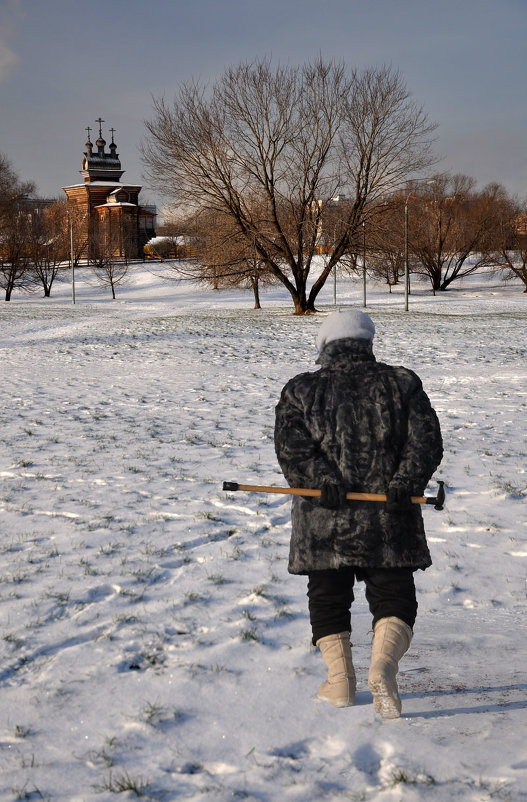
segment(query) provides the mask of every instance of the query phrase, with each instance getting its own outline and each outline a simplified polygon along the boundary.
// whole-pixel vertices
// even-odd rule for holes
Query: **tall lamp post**
[[[366,223],[364,220],[362,224],[363,228],[363,258],[362,262],[363,272],[363,306],[365,309],[367,305],[366,298]]]
[[[336,305],[337,301],[337,264],[335,263],[333,270],[333,305]],[[333,252],[335,251],[336,241],[336,227],[334,224],[333,229]]]
[[[410,195],[407,195],[405,203],[404,216],[404,305],[405,311],[409,311],[409,303],[408,299],[409,293],[409,274],[408,251],[408,204]]]
[[[404,212],[404,305],[405,311],[409,311],[410,276],[409,278],[409,248],[408,225],[408,205],[412,192],[409,192],[406,197]],[[424,179],[411,182],[415,184],[423,183],[428,185],[437,183],[435,179]]]

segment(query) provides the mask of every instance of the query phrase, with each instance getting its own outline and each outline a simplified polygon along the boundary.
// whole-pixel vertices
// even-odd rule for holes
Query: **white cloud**
[[[0,0],[0,82],[6,79],[13,66],[20,60],[14,49],[14,41],[16,37],[16,22],[20,15],[20,0]]]
[[[18,61],[18,57],[10,47],[4,42],[0,40],[0,82],[6,78],[14,64]]]

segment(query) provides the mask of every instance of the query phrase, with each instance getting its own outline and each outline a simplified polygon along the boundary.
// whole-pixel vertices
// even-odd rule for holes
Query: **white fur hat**
[[[375,332],[375,326],[370,316],[359,310],[349,309],[339,309],[328,316],[322,324],[318,332],[316,342],[319,352],[329,342],[335,340],[345,338],[364,339],[369,341],[373,340]]]

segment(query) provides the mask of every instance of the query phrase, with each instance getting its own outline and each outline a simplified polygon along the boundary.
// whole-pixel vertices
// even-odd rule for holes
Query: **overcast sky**
[[[439,168],[472,175],[480,186],[496,181],[524,199],[527,195],[527,0],[183,0],[0,0],[0,151],[8,156],[21,178],[35,181],[41,195],[60,196],[62,186],[79,182],[87,125],[96,130],[96,117],[104,118],[103,133],[109,143],[108,128],[113,127],[124,172],[123,181],[143,183],[142,200],[158,200],[144,183],[138,148],[144,133],[144,120],[151,116],[152,96],[172,97],[179,82],[194,76],[213,80],[226,66],[268,55],[276,61],[298,64],[317,56],[342,60],[359,68],[386,63],[399,70],[414,97],[438,125],[437,151],[443,158]]]

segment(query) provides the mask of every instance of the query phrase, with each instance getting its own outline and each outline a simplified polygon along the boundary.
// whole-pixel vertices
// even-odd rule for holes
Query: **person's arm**
[[[300,487],[321,488],[324,483],[342,485],[342,478],[337,466],[325,456],[307,428],[303,406],[300,398],[295,392],[295,384],[291,381],[284,388],[276,408],[275,427],[275,448],[278,461],[285,477],[291,487]]]
[[[398,467],[390,483],[390,488],[400,487],[405,488],[413,495],[422,495],[427,484],[441,461],[443,454],[443,446],[439,422],[436,414],[432,407],[429,399],[422,387],[421,381],[416,375],[413,390],[408,401],[408,423],[406,444],[402,452]]]

